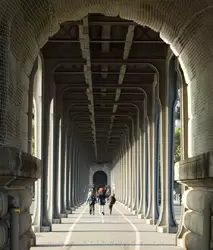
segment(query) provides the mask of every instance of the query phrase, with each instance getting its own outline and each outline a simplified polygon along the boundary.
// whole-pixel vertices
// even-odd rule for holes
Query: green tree
[[[181,157],[181,154],[180,141],[181,132],[180,134],[180,128],[175,128],[174,139],[174,161],[175,163],[180,161]]]

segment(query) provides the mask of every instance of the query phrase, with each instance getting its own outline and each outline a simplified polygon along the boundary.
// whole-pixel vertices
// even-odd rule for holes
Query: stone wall
[[[31,217],[29,209],[32,202],[32,195],[30,187],[40,176],[41,164],[39,160],[15,148],[4,147],[0,147],[0,159],[1,157],[0,166],[0,232],[1,236],[0,243],[0,249],[16,249],[13,247],[19,245],[19,250],[27,250],[31,248],[31,244],[35,244],[35,239],[34,234],[31,227]]]
[[[206,249],[210,250],[213,246],[212,224],[213,212],[213,152],[210,152],[182,161],[175,166],[175,179],[185,185],[190,189],[184,192],[183,199],[183,204],[186,209],[183,219],[183,226],[185,227],[186,231],[183,236],[183,240],[182,245],[187,249],[191,249],[195,250]]]

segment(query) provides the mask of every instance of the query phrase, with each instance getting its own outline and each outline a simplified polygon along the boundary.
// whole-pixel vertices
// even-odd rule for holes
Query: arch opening
[[[107,174],[103,171],[96,171],[93,176],[93,181],[94,189],[97,190],[102,187],[106,187],[108,183],[108,181]]]

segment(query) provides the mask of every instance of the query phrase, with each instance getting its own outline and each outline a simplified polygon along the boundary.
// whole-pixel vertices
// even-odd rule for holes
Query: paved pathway
[[[166,250],[183,250],[183,249],[175,246],[175,234],[162,234],[156,232],[156,227],[151,225],[146,225],[143,220],[139,220],[136,216],[129,212],[118,203],[114,208],[113,215],[109,215],[108,207],[105,207],[105,216],[100,215],[98,205],[96,205],[96,215],[89,215],[88,210],[88,206],[84,205],[75,211],[68,218],[62,219],[62,224],[57,224],[53,225],[53,232],[45,233],[37,233],[37,247],[30,248],[33,250],[79,250],[143,250],[155,250],[159,249]]]

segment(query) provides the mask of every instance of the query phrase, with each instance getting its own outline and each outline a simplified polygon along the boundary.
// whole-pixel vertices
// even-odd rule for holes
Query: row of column
[[[86,191],[83,187],[88,186],[89,169],[87,166],[87,160],[81,146],[75,136],[74,128],[70,122],[69,111],[64,106],[60,95],[56,95],[56,91],[52,79],[47,73],[43,83],[42,104],[42,112],[41,123],[36,125],[37,130],[40,130],[37,135],[41,134],[41,144],[35,147],[41,147],[41,153],[42,167],[41,180],[37,180],[35,191],[35,209],[33,217],[33,221],[34,231],[51,231],[52,225],[54,223],[60,223],[62,218],[66,217],[82,203],[85,199]],[[38,108],[35,116],[39,117],[40,110]],[[84,175],[80,175],[83,171]]]
[[[112,176],[112,181],[114,184],[114,191],[118,200],[141,218],[145,219],[147,224],[156,224],[159,232],[177,232],[177,222],[176,224],[173,208],[173,194],[174,172],[174,149],[173,145],[174,141],[174,109],[177,97],[177,92],[178,76],[175,69],[175,60],[171,59],[169,63],[167,75],[168,79],[165,76],[157,78],[150,95],[148,89],[146,92],[146,97],[139,109],[140,114],[134,121],[133,129],[125,130],[121,140],[121,144],[116,157],[113,163]],[[159,92],[158,85],[159,80],[164,80],[167,87],[164,92]],[[184,97],[186,85],[182,84],[180,90],[180,95]],[[159,206],[159,194],[161,197],[161,203]],[[160,177],[160,186],[159,183],[159,175]]]

